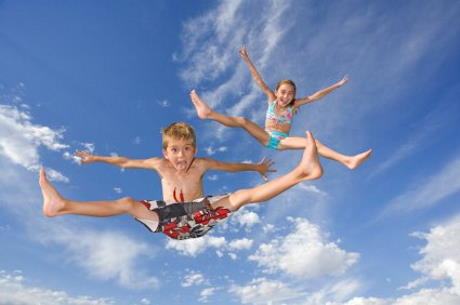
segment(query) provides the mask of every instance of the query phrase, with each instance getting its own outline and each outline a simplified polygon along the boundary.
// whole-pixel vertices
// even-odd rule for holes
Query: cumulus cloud
[[[180,240],[168,239],[166,245],[166,249],[172,249],[177,251],[183,255],[195,257],[209,248],[217,248],[217,249],[225,247],[226,243],[225,237],[216,237],[207,235],[200,238],[189,239],[185,240]]]
[[[246,238],[241,238],[243,239],[236,239],[231,241],[228,245],[229,248],[233,250],[245,250],[250,249],[254,241]]]
[[[115,304],[113,300],[109,298],[93,298],[86,296],[80,296],[74,297],[69,295],[63,291],[53,290],[30,285],[24,277],[21,272],[15,272],[9,273],[1,269],[0,274],[0,305],[34,305],[38,304],[57,305],[111,305]]]
[[[167,239],[166,248],[177,251],[178,253],[182,255],[195,257],[202,253],[206,252],[207,248],[216,248],[216,255],[219,257],[223,257],[226,251],[240,251],[250,249],[254,241],[246,238],[236,239],[229,241],[224,237],[216,237],[207,235],[200,238],[181,240]],[[231,258],[235,258],[236,253],[227,253]]]
[[[204,283],[205,280],[204,275],[198,272],[192,271],[191,272],[184,276],[184,278],[181,284],[182,287],[189,287],[195,285],[200,285]]]
[[[142,271],[136,264],[142,256],[148,256],[152,255],[153,250],[149,245],[134,240],[120,232],[102,232],[89,230],[76,232],[64,226],[57,226],[49,230],[56,230],[57,234],[48,234],[44,233],[41,237],[44,242],[54,242],[63,245],[67,250],[69,260],[74,262],[85,269],[89,275],[102,280],[114,279],[122,286],[132,289],[146,289],[153,288],[158,286],[158,280]]]
[[[460,242],[457,237],[460,233],[460,215],[457,215],[451,219],[430,229],[428,233],[417,232],[412,235],[426,241],[426,244],[418,251],[422,258],[410,266],[415,270],[420,273],[421,277],[411,282],[404,287],[404,290],[414,290],[420,286],[420,290],[409,293],[396,298],[354,297],[347,301],[341,301],[333,297],[326,298],[323,296],[320,297],[321,302],[313,302],[319,298],[308,298],[309,302],[301,303],[307,305],[313,304],[342,305],[415,305],[419,304],[442,305],[453,305],[460,304]],[[430,284],[435,287],[422,287]],[[320,292],[315,295],[325,295]]]
[[[424,239],[428,243],[418,252],[424,257],[412,265],[412,269],[419,272],[427,278],[439,281],[444,280],[450,281],[456,293],[460,296],[460,241],[458,237],[460,233],[460,215],[456,217],[444,224],[436,226],[431,229],[429,233],[415,233],[414,236]]]
[[[258,214],[254,212],[247,209],[240,209],[237,214],[236,212],[233,216],[231,220],[232,223],[236,223],[240,225],[241,227],[245,227],[248,230],[254,226],[255,225],[261,222]]]
[[[334,243],[327,241],[327,236],[320,232],[319,227],[301,218],[287,218],[295,227],[293,231],[285,236],[277,237],[269,243],[261,244],[255,253],[248,258],[258,263],[258,265],[264,268],[264,272],[273,273],[280,271],[298,278],[312,278],[324,275],[338,275],[342,274],[352,265],[358,261],[359,254],[341,249]]]
[[[209,146],[204,148],[205,151],[207,155],[211,156],[218,152],[223,152],[227,151],[227,147],[225,146],[215,147],[211,145]]]
[[[200,296],[199,301],[205,303],[207,303],[210,296],[214,295],[214,293],[219,289],[214,287],[204,288],[200,293]]]
[[[272,280],[264,278],[255,278],[245,286],[235,285],[237,284],[232,285],[229,291],[239,297],[242,304],[280,304],[292,299],[296,299],[303,294],[296,290],[289,287],[281,281]]]
[[[142,298],[140,301],[141,304],[146,305],[150,305],[151,303],[151,301],[150,300],[146,298]]]
[[[29,113],[14,106],[0,105],[0,154],[13,163],[21,166],[27,169],[36,171],[39,167],[40,162],[40,158],[38,150],[42,146],[53,151],[58,151],[66,148],[69,146],[60,142],[63,136],[64,130],[54,130],[48,127],[32,123],[32,118]],[[55,171],[51,178],[55,178],[61,181],[68,179]]]

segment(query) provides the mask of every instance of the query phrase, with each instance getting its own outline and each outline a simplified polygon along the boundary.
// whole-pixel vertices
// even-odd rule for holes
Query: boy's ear
[[[164,155],[165,159],[168,159],[167,150],[163,149],[162,148],[163,157]]]

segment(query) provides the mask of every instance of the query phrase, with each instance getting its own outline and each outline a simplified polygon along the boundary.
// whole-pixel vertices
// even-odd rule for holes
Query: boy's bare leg
[[[140,203],[130,198],[123,198],[118,200],[108,201],[79,202],[68,200],[61,196],[54,187],[48,180],[45,171],[42,167],[40,170],[39,182],[43,197],[43,214],[50,217],[66,214],[71,214],[91,216],[98,216],[102,217],[113,216],[124,214],[130,214],[135,217],[154,220],[158,221],[158,217],[156,213],[149,210]]]
[[[263,129],[253,122],[243,117],[239,117],[229,116],[218,113],[213,110],[203,101],[201,99],[195,91],[196,90],[191,90],[190,97],[196,109],[198,117],[202,119],[208,119],[216,121],[228,127],[239,127],[244,129],[259,142],[263,145],[266,146],[270,138],[269,134]]]
[[[350,156],[342,154],[326,146],[317,140],[315,138],[316,145],[318,150],[318,154],[326,158],[339,162],[347,167],[352,170],[356,169],[356,168],[369,158],[372,153],[372,148],[362,153],[356,155]],[[305,147],[305,138],[295,137],[288,137],[280,141],[280,150],[291,149],[301,149]]]
[[[310,132],[307,132],[306,144],[302,159],[296,168],[287,174],[262,185],[249,189],[239,190],[225,198],[212,204],[213,208],[220,207],[228,208],[233,211],[238,209],[242,206],[251,203],[262,202],[270,199],[276,196],[302,181],[318,179],[322,176],[323,171],[317,155],[317,150],[314,138],[313,137]]]

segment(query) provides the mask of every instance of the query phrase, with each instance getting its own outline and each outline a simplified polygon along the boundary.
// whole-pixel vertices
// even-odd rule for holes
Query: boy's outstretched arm
[[[161,158],[139,159],[130,159],[125,157],[113,156],[102,156],[92,155],[88,153],[79,151],[74,154],[81,158],[81,163],[84,164],[96,162],[101,162],[110,164],[118,166],[124,168],[140,168],[157,170],[159,165],[161,161]]]
[[[345,76],[338,82],[329,87],[326,88],[318,91],[311,95],[307,97],[297,99],[296,98],[294,107],[298,107],[304,104],[315,101],[322,98],[336,89],[342,86],[347,83],[349,79],[347,78],[349,77]]]
[[[252,77],[256,83],[267,96],[269,100],[270,101],[274,101],[276,98],[274,92],[267,86],[262,77],[252,62],[249,57],[249,54],[246,46],[242,46],[239,51],[240,56],[241,56],[247,65],[251,73]]]
[[[256,171],[266,180],[268,180],[268,173],[277,172],[272,167],[275,162],[268,158],[263,158],[260,162],[256,163],[236,163],[224,162],[208,158],[201,159],[205,162],[205,170],[218,170],[230,172],[251,171]]]

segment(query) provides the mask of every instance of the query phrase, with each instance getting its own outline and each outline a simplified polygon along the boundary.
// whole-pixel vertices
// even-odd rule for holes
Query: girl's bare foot
[[[323,174],[323,170],[318,158],[318,154],[316,145],[315,140],[313,136],[310,131],[306,131],[306,144],[302,158],[299,164],[296,169],[299,173],[301,180],[311,180],[320,178]]]
[[[374,150],[370,149],[368,151],[361,153],[351,157],[345,163],[345,164],[349,169],[353,170],[360,166],[360,165],[370,157],[373,151]]]
[[[202,119],[206,119],[212,111],[212,110],[207,104],[202,101],[194,89],[190,93],[190,98],[196,109],[198,117]]]
[[[56,190],[50,183],[47,178],[45,171],[41,166],[39,176],[39,182],[41,189],[43,197],[43,212],[45,216],[51,217],[59,215],[63,209],[65,205],[65,200]]]

